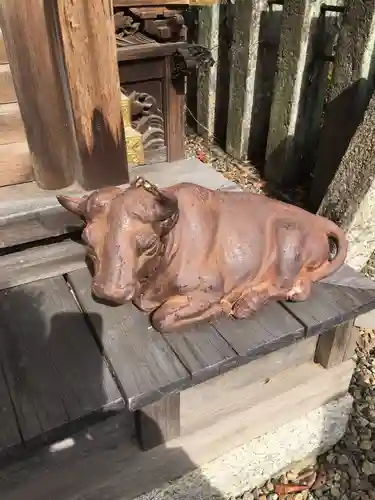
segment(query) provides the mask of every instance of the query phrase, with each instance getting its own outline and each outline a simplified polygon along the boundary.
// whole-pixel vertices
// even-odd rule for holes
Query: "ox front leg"
[[[188,295],[172,297],[154,312],[151,319],[154,328],[163,333],[168,333],[186,326],[206,320],[211,319],[221,313],[222,309],[219,302],[220,298],[204,292],[195,292]]]

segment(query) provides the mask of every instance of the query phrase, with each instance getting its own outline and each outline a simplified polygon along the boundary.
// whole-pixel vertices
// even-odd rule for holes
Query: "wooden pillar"
[[[299,146],[300,139],[297,127],[303,92],[304,75],[307,62],[308,50],[312,20],[318,13],[319,2],[312,2],[308,0],[285,0],[283,9],[280,41],[276,75],[267,145],[265,169],[265,177],[267,181],[277,184],[292,184],[299,176],[298,168]]]
[[[56,25],[56,34],[61,36],[63,54],[66,70],[66,81],[71,101],[72,114],[80,159],[80,168],[75,175],[77,181],[88,190],[108,185],[120,184],[128,181],[128,175],[123,125],[120,107],[120,86],[117,62],[115,36],[109,0],[57,0]]]
[[[198,92],[197,99],[197,133],[208,140],[212,140],[214,136],[216,112],[216,99],[218,63],[219,33],[219,25],[220,5],[214,5],[212,6],[206,6],[199,9],[198,18],[198,44],[204,45],[211,51],[211,55],[215,63],[212,67],[206,65],[198,69],[198,79],[197,88]]]
[[[358,338],[358,329],[354,327],[354,319],[340,325],[327,332],[325,332],[319,336],[315,354],[315,362],[319,363],[326,368],[330,368],[352,358],[354,354]]]
[[[327,91],[327,101],[325,109],[324,122],[320,138],[313,181],[309,198],[310,209],[314,212],[318,209],[337,170],[359,125],[363,119],[365,111],[375,87],[374,83],[375,71],[375,0],[348,0],[338,40],[331,81]],[[357,192],[352,191],[349,195],[358,198]],[[351,170],[357,175],[354,161]],[[364,152],[359,150],[360,156]],[[365,178],[364,172],[361,177]]]
[[[247,159],[252,122],[255,91],[255,81],[257,66],[260,25],[262,11],[266,4],[265,0],[236,0],[233,25],[234,29],[234,38],[231,48],[231,59],[232,65],[230,73],[230,81],[228,118],[226,140],[226,152],[238,159]]]
[[[29,0],[22,2],[15,0],[0,1],[0,22],[21,114],[31,155],[35,177],[40,187],[48,189],[57,189],[66,187],[74,181],[74,171],[79,161],[74,131],[66,101],[66,96],[61,75],[63,71],[61,60],[56,52],[56,44],[51,29],[53,22],[44,8],[45,3],[38,0]]]
[[[176,393],[168,396],[135,412],[135,425],[137,438],[142,449],[147,450],[157,446],[161,445],[174,438],[179,437],[180,433],[180,394]]]

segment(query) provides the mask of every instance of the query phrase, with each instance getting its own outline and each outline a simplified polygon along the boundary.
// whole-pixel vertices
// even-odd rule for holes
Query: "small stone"
[[[368,440],[364,440],[360,442],[359,446],[361,450],[367,450],[367,451],[372,449],[372,442]]]
[[[347,455],[340,455],[338,459],[338,465],[347,465],[349,461],[349,457],[348,459]]]
[[[265,495],[260,495],[259,498],[259,500],[267,500],[267,496]]]
[[[268,495],[267,496],[267,500],[278,500],[279,496],[277,494],[273,493]]]
[[[363,473],[367,476],[369,476],[373,474],[375,474],[375,463],[365,460],[362,466]]]
[[[333,486],[330,490],[331,495],[335,498],[341,498],[342,495],[341,494],[340,489],[335,486]]]
[[[294,496],[294,500],[304,500],[304,498],[302,494],[303,493],[298,493]]]

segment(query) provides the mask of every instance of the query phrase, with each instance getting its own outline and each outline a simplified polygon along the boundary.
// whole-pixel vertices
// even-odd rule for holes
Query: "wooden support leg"
[[[185,79],[183,76],[173,81],[171,79],[171,62],[170,58],[166,58],[166,77],[164,83],[164,115],[166,118],[166,130],[167,158],[168,162],[171,162],[183,159],[185,154]]]
[[[178,393],[166,397],[158,402],[148,405],[135,413],[135,425],[137,438],[141,448],[145,451],[165,443],[170,440],[180,435],[180,394]]]
[[[339,364],[349,359],[353,356],[358,338],[358,329],[354,327],[354,318],[348,322],[342,324],[320,335],[318,341],[315,354],[315,362],[319,363],[326,368],[330,368]]]

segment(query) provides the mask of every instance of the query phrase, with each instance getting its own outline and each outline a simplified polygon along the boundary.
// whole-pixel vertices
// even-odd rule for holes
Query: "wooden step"
[[[6,103],[17,102],[17,99],[14,87],[11,73],[9,64],[0,64],[0,103]]]
[[[3,35],[0,29],[0,64],[8,63],[8,58],[5,47],[3,36]]]
[[[30,181],[33,179],[33,175],[31,159],[27,142],[20,142],[0,145],[0,186],[5,186],[14,184],[18,184]]]
[[[17,142],[24,142],[26,139],[24,127],[18,103],[8,103],[6,104],[0,104],[0,144],[7,144]]]

